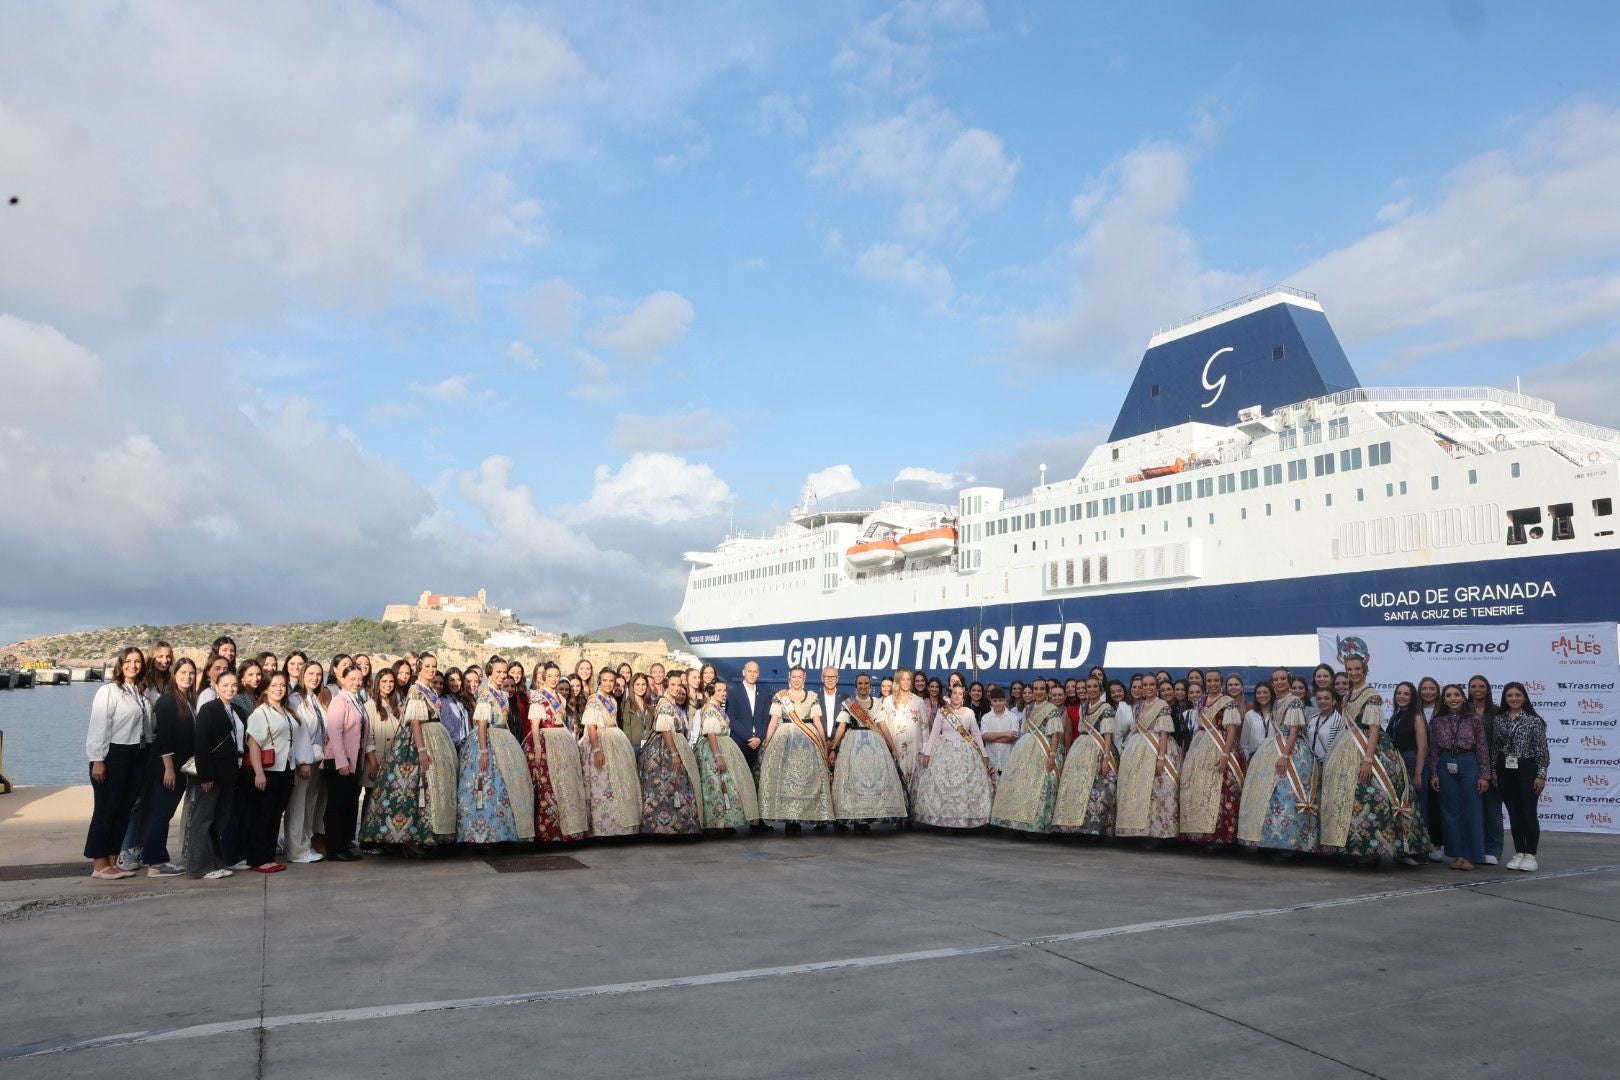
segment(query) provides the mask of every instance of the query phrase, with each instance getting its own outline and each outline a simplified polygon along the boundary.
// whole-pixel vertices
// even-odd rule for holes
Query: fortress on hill
[[[490,608],[487,603],[487,590],[480,588],[475,596],[456,596],[422,591],[415,604],[388,604],[382,615],[383,622],[424,622],[445,625],[455,622],[461,623],[471,631],[490,632],[498,630],[510,615]]]

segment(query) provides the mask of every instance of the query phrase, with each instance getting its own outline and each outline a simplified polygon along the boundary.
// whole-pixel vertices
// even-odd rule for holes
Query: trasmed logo
[[[1550,774],[1546,779],[1546,785],[1565,785],[1571,783],[1572,778],[1567,775],[1558,775]]]
[[[1593,635],[1574,633],[1576,634],[1562,634],[1550,641],[1550,652],[1567,659],[1578,657],[1584,658],[1602,656],[1603,650],[1601,642]]]
[[[1507,640],[1499,642],[1456,642],[1425,640],[1405,640],[1405,644],[1410,655],[1440,656],[1475,656],[1486,655],[1499,656],[1507,654],[1511,647],[1511,642]]]
[[[1549,745],[1566,745],[1570,743],[1572,737],[1566,736],[1558,737],[1549,735],[1545,738]]]
[[[1583,692],[1596,691],[1613,691],[1616,685],[1614,681],[1606,682],[1558,682],[1558,688],[1563,691]]]

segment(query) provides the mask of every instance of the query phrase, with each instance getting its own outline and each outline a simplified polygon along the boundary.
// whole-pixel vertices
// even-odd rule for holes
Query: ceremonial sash
[[[1280,757],[1285,766],[1285,776],[1295,799],[1298,811],[1302,813],[1319,813],[1319,808],[1316,804],[1314,791],[1307,793],[1302,779],[1298,774],[1291,757],[1286,749],[1286,736],[1278,734],[1275,738]],[[1313,768],[1313,790],[1316,772]]]
[[[787,691],[782,691],[777,696],[777,700],[782,708],[782,716],[790,720],[824,752],[825,748],[825,738],[818,725],[811,725],[807,719],[801,718],[795,705]],[[805,703],[813,703],[813,699],[807,695],[805,699]]]
[[[1084,731],[1093,741],[1104,756],[1108,756],[1108,744],[1095,725],[1106,719],[1111,719],[1114,715],[1111,705],[1104,703],[1089,712],[1082,711],[1081,716],[1081,724]]]
[[[1040,715],[1040,721],[1036,721],[1036,710],[1032,708],[1029,716],[1025,718],[1022,725],[1025,730],[1036,737],[1046,755],[1050,757],[1054,753],[1051,741],[1041,728],[1041,723],[1053,710],[1049,703],[1042,703],[1047,704],[1048,712]]]
[[[1151,726],[1168,707],[1162,700],[1155,700],[1159,708],[1150,714],[1146,708],[1134,721],[1135,731],[1149,738],[1155,746],[1157,759],[1164,763],[1166,770],[1179,786],[1180,782],[1179,769],[1166,753],[1166,742],[1169,737],[1169,733],[1152,732]]]
[[[859,702],[854,698],[850,698],[845,703],[844,708],[847,713],[866,729],[874,731],[880,735],[888,747],[892,756],[897,753],[893,738],[887,730],[879,725]]]
[[[1373,779],[1402,816],[1411,817],[1414,813],[1409,794],[1403,798],[1397,798],[1393,789],[1393,782],[1383,763],[1376,754],[1372,738],[1356,720],[1346,724],[1346,729],[1362,752],[1363,760],[1370,762]]]
[[[948,708],[943,710],[947,720],[965,743],[974,748],[978,747],[971,735],[964,727],[954,711]]]

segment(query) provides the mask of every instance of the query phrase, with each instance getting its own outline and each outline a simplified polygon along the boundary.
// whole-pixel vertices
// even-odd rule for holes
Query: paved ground
[[[1540,874],[1458,874],[1442,868],[1376,872],[1008,838],[919,835],[831,835],[586,847],[572,853],[585,868],[501,875],[476,858],[303,867],[267,879],[248,873],[219,884],[137,880],[101,887],[77,878],[0,882],[0,1076],[21,1078],[192,1075],[203,1061],[229,1075],[278,1077],[463,1076],[499,1070],[568,1077],[1037,1077],[1041,1076],[1274,1077],[1613,1076],[1617,1037],[1612,1028],[1620,969],[1620,840],[1550,836]]]

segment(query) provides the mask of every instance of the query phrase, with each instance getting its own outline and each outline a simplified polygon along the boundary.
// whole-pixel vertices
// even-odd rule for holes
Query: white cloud
[[[677,453],[719,448],[728,444],[732,430],[731,423],[715,415],[707,408],[700,408],[684,414],[652,416],[633,414],[619,414],[608,441],[611,446],[623,452],[662,451]]]
[[[633,453],[617,472],[602,464],[595,470],[595,485],[588,502],[570,512],[573,520],[636,521],[664,525],[714,517],[728,510],[733,496],[729,488],[707,464],[690,463],[678,455],[657,451]]]
[[[755,121],[756,127],[767,135],[779,130],[795,137],[802,137],[808,132],[808,122],[799,106],[785,95],[771,94],[761,98],[757,105]]]
[[[767,259],[756,256],[745,259],[741,265],[741,269],[749,273],[757,273],[765,271],[769,265]]]
[[[813,496],[818,500],[825,499],[848,492],[860,490],[862,486],[849,464],[837,464],[810,474],[806,479],[801,489],[801,497],[807,499]]]
[[[453,375],[433,384],[411,384],[411,390],[418,395],[430,397],[443,402],[452,402],[464,400],[469,396],[471,376],[465,375]]]
[[[1071,216],[1081,230],[1077,239],[1057,253],[1068,295],[1032,311],[1014,314],[1009,321],[1013,360],[1034,366],[1083,362],[1121,364],[1137,359],[1141,345],[1155,328],[1256,288],[1256,278],[1203,267],[1195,240],[1177,218],[1191,191],[1191,151],[1186,145],[1153,140],[1140,145],[1113,161],[1072,199]]]
[[[981,0],[903,0],[896,7],[894,13],[896,25],[913,33],[927,33],[936,30],[963,32],[984,29],[988,24],[988,17]]]
[[[565,279],[555,278],[537,284],[513,299],[510,304],[511,310],[522,321],[529,337],[548,344],[570,341],[576,333],[583,295]]]
[[[506,355],[509,360],[521,367],[532,369],[538,368],[541,364],[532,347],[522,340],[514,340],[507,346]]]
[[[1527,373],[1522,380],[1525,393],[1546,398],[1554,402],[1562,414],[1613,427],[1620,427],[1620,338],[1616,338],[1569,361],[1543,365]]]
[[[1011,193],[1019,163],[1008,157],[1001,138],[986,130],[966,126],[956,116],[927,97],[914,101],[904,113],[848,126],[819,150],[809,172],[812,178],[835,184],[848,191],[877,193],[897,200],[897,220],[902,231],[914,240],[933,240],[956,230],[966,216],[990,211],[1001,205]]]
[[[411,403],[383,402],[372,406],[368,411],[368,416],[373,423],[384,423],[395,420],[402,420],[415,418],[421,414],[421,406]]]
[[[691,165],[706,159],[712,150],[712,144],[706,136],[686,143],[681,149],[655,157],[654,164],[660,170],[666,172],[679,172]]]
[[[933,487],[948,487],[974,482],[971,474],[949,473],[917,466],[908,466],[900,470],[895,479],[897,483],[918,483]]]
[[[1497,341],[1534,339],[1579,326],[1599,325],[1620,316],[1620,158],[1620,108],[1579,100],[1523,127],[1508,146],[1479,155],[1449,173],[1434,198],[1402,200],[1400,213],[1379,211],[1383,227],[1301,269],[1291,279],[1323,296],[1341,336],[1353,342],[1397,336],[1407,358]]]
[[[940,263],[919,252],[910,252],[900,243],[877,243],[863,252],[857,264],[858,271],[868,278],[897,285],[931,300],[935,309],[943,310],[955,290],[952,278],[948,270]]]
[[[609,350],[625,361],[648,362],[657,360],[663,352],[683,338],[693,322],[695,314],[692,304],[684,296],[669,290],[658,290],[643,300],[628,312],[606,318],[596,326],[586,331],[585,337],[592,344]]]

